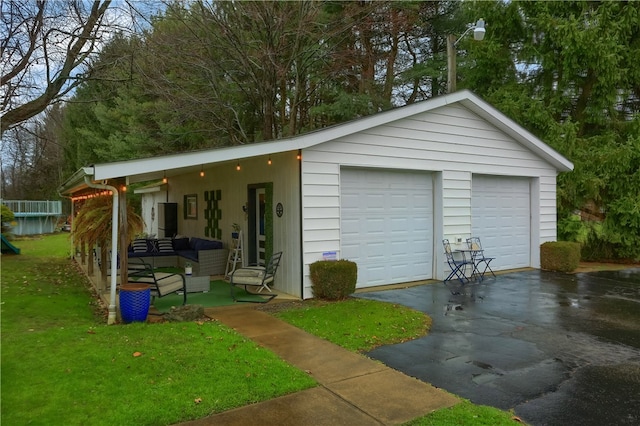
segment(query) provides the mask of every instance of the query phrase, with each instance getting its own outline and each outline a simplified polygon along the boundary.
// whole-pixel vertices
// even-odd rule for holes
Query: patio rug
[[[222,280],[211,281],[210,291],[206,293],[187,293],[187,304],[194,305],[196,304],[205,307],[210,307],[232,305],[235,303],[231,297],[230,290],[230,284]],[[183,295],[173,294],[160,298],[156,298],[153,304],[158,311],[163,312],[169,312],[172,306],[181,306],[183,301]],[[247,301],[252,301],[259,302],[264,299],[260,296],[252,295],[247,293],[244,289],[236,287],[236,298]]]

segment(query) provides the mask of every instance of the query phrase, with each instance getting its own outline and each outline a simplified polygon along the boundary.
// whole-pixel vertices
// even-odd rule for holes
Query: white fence
[[[16,223],[12,230],[14,234],[19,235],[45,234],[54,232],[58,218],[62,216],[62,205],[61,201],[42,201],[20,200],[0,200],[0,202],[8,207],[14,214]]]
[[[0,202],[8,207],[13,212],[16,217],[39,216],[58,216],[62,215],[62,205],[61,201],[42,201],[20,200],[0,200]]]

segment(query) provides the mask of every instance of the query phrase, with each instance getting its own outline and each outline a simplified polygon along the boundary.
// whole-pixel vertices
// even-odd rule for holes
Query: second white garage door
[[[480,237],[486,256],[497,257],[491,264],[492,270],[503,270],[531,266],[530,195],[530,180],[526,178],[477,175],[472,176],[472,235]]]
[[[357,288],[421,280],[432,278],[433,240],[433,185],[431,175],[427,173],[353,168],[342,168],[340,178],[341,192],[341,258],[356,262],[358,266],[358,277]]]

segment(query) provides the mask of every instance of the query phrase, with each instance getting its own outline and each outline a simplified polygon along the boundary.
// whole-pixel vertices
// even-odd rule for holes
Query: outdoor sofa
[[[135,239],[129,247],[128,259],[139,259],[155,268],[164,267],[176,267],[184,269],[187,263],[191,264],[193,276],[221,275],[225,274],[225,269],[228,258],[228,251],[220,240],[212,240],[196,237],[181,237],[179,238],[149,239]]]

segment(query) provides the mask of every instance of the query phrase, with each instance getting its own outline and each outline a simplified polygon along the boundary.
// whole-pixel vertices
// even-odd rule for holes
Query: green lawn
[[[16,256],[2,255],[2,341],[1,382],[2,424],[14,425],[22,424],[165,425],[197,418],[315,386],[315,381],[308,375],[286,364],[272,353],[217,322],[149,324],[106,326],[106,321],[87,288],[86,280],[66,257],[67,233],[36,240],[15,241],[23,254]]]
[[[313,300],[305,302],[304,306],[274,314],[279,318],[314,335],[321,337],[347,349],[359,352],[366,352],[382,345],[399,343],[423,336],[428,332],[431,324],[431,318],[418,311],[403,306],[363,299],[349,299],[338,303],[331,303]]]
[[[487,406],[475,405],[465,399],[464,401],[452,407],[439,410],[429,415],[405,423],[405,426],[500,426],[527,425],[512,413],[499,410],[495,408]]]
[[[315,386],[315,381],[305,373],[286,364],[272,353],[215,321],[106,326],[106,314],[89,290],[86,278],[68,258],[69,249],[68,234],[56,234],[45,238],[14,241],[23,253],[17,256],[3,255],[1,274],[1,388],[2,424],[112,424],[167,425],[198,418]],[[355,351],[367,350],[376,346],[410,339],[428,332],[430,319],[420,313],[403,307],[359,299],[336,303],[306,302],[301,309],[278,313],[281,318],[322,337]],[[513,424],[512,415],[495,409],[463,402],[455,406],[412,421],[411,425]]]

